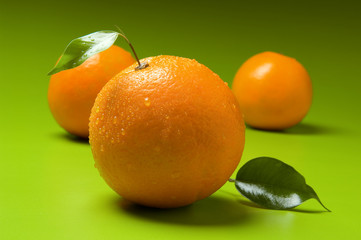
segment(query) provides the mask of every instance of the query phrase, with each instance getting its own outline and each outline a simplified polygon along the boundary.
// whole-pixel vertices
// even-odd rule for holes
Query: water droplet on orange
[[[151,103],[149,98],[147,96],[144,100],[144,102],[145,106],[149,107]]]

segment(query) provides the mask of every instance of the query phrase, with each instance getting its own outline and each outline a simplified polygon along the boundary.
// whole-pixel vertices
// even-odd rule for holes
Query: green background
[[[66,1],[2,1],[0,11],[0,41],[1,45],[0,70],[1,87],[0,102],[0,239],[303,239],[307,238],[348,239],[360,238],[361,195],[360,190],[361,72],[360,62],[361,22],[360,5],[355,1],[283,1],[168,1]],[[266,50],[279,52],[298,59],[308,70],[313,82],[314,96],[312,108],[302,124],[283,132],[267,132],[247,129],[245,150],[240,165],[254,157],[263,156],[276,157],[293,166],[303,174],[332,213],[325,212],[315,200],[310,200],[292,211],[277,211],[258,208],[238,194],[232,183],[228,183],[212,196],[187,207],[170,210],[158,210],[131,205],[125,202],[107,187],[94,167],[89,144],[79,141],[66,133],[55,123],[48,108],[46,95],[49,79],[46,75],[71,39],[99,30],[115,29],[114,24],[121,26],[141,57],[164,54],[195,58],[220,75],[222,79],[230,83],[241,64],[252,55]],[[118,41],[118,45],[128,49],[124,41]]]

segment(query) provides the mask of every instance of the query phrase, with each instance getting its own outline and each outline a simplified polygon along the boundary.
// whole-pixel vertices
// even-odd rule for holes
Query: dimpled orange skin
[[[228,86],[214,73],[202,64],[190,59],[171,56],[158,56],[141,60],[149,62],[149,67],[138,71],[134,70],[136,64],[128,68],[109,81],[99,94],[95,102],[90,119],[90,143],[95,161],[95,165],[109,186],[125,199],[146,206],[161,208],[170,208],[184,206],[209,196],[223,185],[229,178],[239,163],[244,148],[244,124],[238,103]]]
[[[51,76],[48,92],[48,101],[51,112],[58,124],[71,134],[84,138],[88,138],[89,133],[88,128],[90,112],[97,95],[104,85],[114,76],[122,70],[131,65],[135,62],[130,53],[117,46],[113,45],[108,49],[91,57],[78,67],[57,73]]]
[[[310,77],[305,69],[296,59],[272,52],[263,52],[252,57],[245,62],[238,71],[233,82],[232,89],[239,102],[241,108],[244,115],[245,122],[252,127],[269,130],[282,130],[293,126],[300,122],[306,115],[311,105],[312,99],[312,87]]]

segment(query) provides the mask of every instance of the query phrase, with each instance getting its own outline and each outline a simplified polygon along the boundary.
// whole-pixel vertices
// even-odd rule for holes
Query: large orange
[[[272,130],[281,130],[295,125],[303,119],[309,110],[312,99],[312,89],[310,77],[305,69],[296,59],[272,52],[265,52],[256,55],[247,60],[239,69],[233,81],[232,89],[238,100],[243,113],[244,113],[245,122],[251,126],[256,128]]]
[[[88,59],[78,67],[57,73],[51,76],[48,92],[48,100],[51,112],[58,124],[70,133],[80,137],[87,138],[89,133],[88,128],[90,112],[97,95],[104,85],[114,76],[122,70],[135,62],[130,53],[117,46],[113,45],[108,49],[93,56]]]
[[[111,188],[126,199],[143,205],[161,208],[179,207],[190,204],[211,194],[221,187],[228,179],[234,171],[240,160],[244,145],[244,124],[238,103],[228,86],[214,73],[208,68],[194,60],[171,56],[159,56],[142,59],[150,64],[146,69],[135,70],[136,65],[131,66],[110,80],[100,92],[93,107],[90,119],[90,142],[96,166],[102,176]]]

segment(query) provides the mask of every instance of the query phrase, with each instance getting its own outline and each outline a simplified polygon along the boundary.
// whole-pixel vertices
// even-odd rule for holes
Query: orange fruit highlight
[[[135,62],[130,53],[120,47],[113,45],[108,49],[93,56],[88,59],[78,67],[57,73],[51,76],[48,92],[48,101],[51,112],[58,124],[67,131],[72,134],[80,137],[87,138],[89,134],[88,128],[90,112],[97,95],[104,85],[114,76],[122,70],[131,65]]]
[[[232,89],[239,102],[246,123],[251,126],[256,128],[270,130],[282,130],[293,126],[300,122],[306,115],[311,105],[312,99],[312,87],[310,77],[305,69],[296,59],[272,52],[265,52],[256,55],[247,60],[239,69],[233,81]]]
[[[107,83],[98,96],[93,107],[90,119],[90,142],[96,166],[102,176],[109,186],[125,199],[143,205],[161,208],[168,208],[184,206],[209,196],[223,185],[230,177],[239,163],[244,148],[244,124],[239,106],[236,99],[229,88],[220,78],[208,68],[194,60],[172,56],[159,56],[143,59],[142,62],[149,62],[149,67],[135,71],[136,63],[120,73]]]

